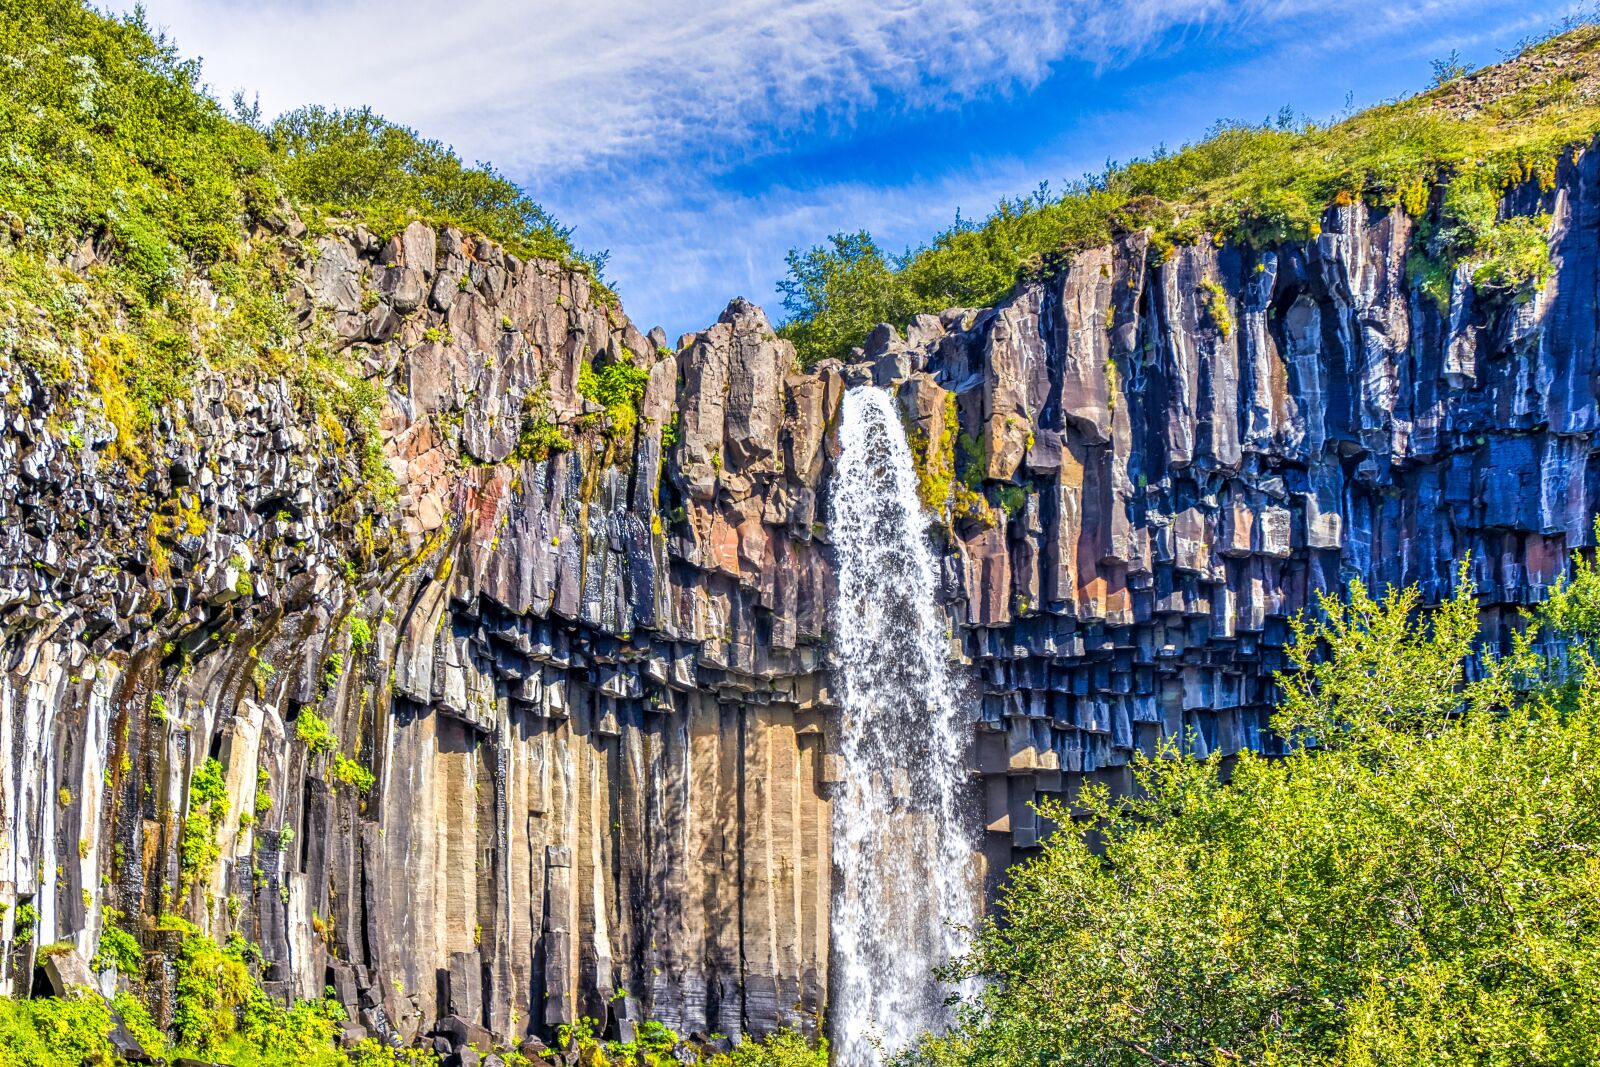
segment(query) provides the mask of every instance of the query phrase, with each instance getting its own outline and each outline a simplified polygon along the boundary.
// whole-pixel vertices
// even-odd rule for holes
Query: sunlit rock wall
[[[996,309],[956,310],[874,334],[858,360],[801,371],[760,310],[736,300],[715,326],[677,341],[640,332],[575,274],[417,223],[386,243],[359,229],[323,236],[261,235],[299,245],[302,280],[287,294],[311,342],[354,350],[387,397],[381,432],[398,499],[377,504],[342,429],[277,380],[204,380],[156,426],[141,463],[113,438],[86,381],[47,386],[0,347],[0,904],[0,992],[29,989],[38,945],[70,938],[88,958],[111,908],[151,952],[140,987],[159,1005],[171,990],[169,913],[260,942],[274,992],[310,997],[330,984],[368,1031],[409,1040],[451,1012],[504,1036],[544,1032],[578,1016],[659,1018],[684,1031],[813,1027],[827,996],[832,757],[826,656],[832,577],[825,519],[840,397],[849,383],[894,387],[931,497],[956,500],[939,521],[953,647],[973,682],[973,799],[991,878],[1043,833],[1028,802],[1092,774],[1122,785],[1131,753],[1173,737],[1204,753],[1270,750],[1271,685],[1294,610],[1352,576],[1449,592],[1455,559],[1469,552],[1491,639],[1592,540],[1600,184],[1593,152],[1561,166],[1555,187],[1511,190],[1506,211],[1548,215],[1556,273],[1540,292],[1478,295],[1463,271],[1443,312],[1407,281],[1414,220],[1357,205],[1330,211],[1311,245],[1258,250],[1207,244],[1159,257],[1140,233],[1076,256]],[[180,847],[193,777],[208,757],[221,764],[230,797],[215,864],[184,870]],[[582,367],[629,357],[650,371],[637,425],[609,436],[602,411],[577,391]],[[557,423],[574,447],[541,458],[528,444]],[[24,905],[38,919],[30,941],[15,936]]]

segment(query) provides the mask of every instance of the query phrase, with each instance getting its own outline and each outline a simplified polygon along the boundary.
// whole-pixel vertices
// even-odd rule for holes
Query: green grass
[[[1498,219],[1498,196],[1513,184],[1533,180],[1548,187],[1563,152],[1600,132],[1600,106],[1592,102],[1587,78],[1600,64],[1600,26],[1584,25],[1528,48],[1505,69],[1512,77],[1488,91],[1491,101],[1471,113],[1457,114],[1463,79],[1326,124],[1299,120],[1289,111],[1260,124],[1220,121],[1201,142],[1108,167],[1056,194],[1045,185],[1029,195],[1005,200],[982,222],[962,218],[921,247],[892,256],[864,231],[832,235],[826,244],[790,252],[788,277],[780,284],[788,317],[779,332],[795,342],[803,362],[845,357],[878,321],[903,326],[916,314],[999,303],[1024,278],[1047,273],[1074,251],[1106,244],[1120,233],[1148,228],[1157,262],[1178,246],[1209,238],[1259,247],[1314,238],[1326,208],[1360,199],[1379,209],[1397,205],[1424,221],[1413,276],[1435,297],[1455,263],[1470,259],[1478,285],[1509,289],[1542,281],[1550,268],[1534,222]],[[1561,75],[1547,77],[1525,71],[1525,60],[1560,54],[1568,62]]]

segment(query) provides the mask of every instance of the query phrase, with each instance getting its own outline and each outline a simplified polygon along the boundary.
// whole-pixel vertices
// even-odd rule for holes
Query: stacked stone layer
[[[125,458],[89,390],[45,386],[17,359],[0,359],[0,834],[0,991],[28,989],[37,945],[65,938],[91,956],[109,907],[125,912],[151,953],[144,989],[170,997],[165,912],[260,942],[272,990],[307,997],[331,984],[368,1031],[410,1040],[450,1013],[510,1038],[580,1017],[658,1018],[686,1032],[815,1027],[827,999],[832,752],[826,651],[833,580],[826,500],[843,390],[867,382],[894,390],[936,497],[967,476],[939,534],[953,646],[973,680],[972,790],[991,876],[1040,840],[1030,802],[1093,774],[1123,786],[1131,754],[1171,737],[1203,754],[1271,750],[1272,687],[1293,612],[1352,576],[1446,595],[1467,552],[1492,641],[1557,578],[1571,549],[1590,545],[1600,467],[1595,457],[1600,155],[1586,151],[1562,164],[1554,187],[1510,190],[1506,212],[1549,215],[1554,277],[1538,292],[1477,293],[1461,269],[1447,310],[1408,281],[1415,220],[1358,204],[1330,211],[1315,242],[1266,250],[1201,244],[1158,261],[1141,233],[1083,253],[994,309],[956,310],[874,334],[857,360],[802,371],[760,310],[743,301],[674,347],[597,300],[585,277],[417,222],[386,243],[359,229],[301,242],[302,280],[290,295],[309,339],[354,350],[387,393],[382,438],[399,499],[374,506],[337,425],[315,415],[283,381],[205,379],[155,427],[143,467]],[[184,872],[179,848],[193,775],[208,757],[220,761],[231,798],[211,870]],[[582,368],[620,359],[649,369],[636,425],[620,433],[578,389]],[[529,430],[560,424],[575,447],[539,458]],[[302,740],[314,715],[338,744],[320,751]],[[15,937],[22,904],[39,915],[32,942]],[[344,760],[374,773],[363,793]]]

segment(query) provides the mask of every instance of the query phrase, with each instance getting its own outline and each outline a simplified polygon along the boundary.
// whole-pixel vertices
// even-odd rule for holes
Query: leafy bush
[[[166,37],[152,32],[138,8],[126,19],[109,18],[74,0],[6,0],[0,7],[0,63],[13,70],[0,97],[0,137],[9,147],[0,164],[4,206],[50,237],[76,242],[86,233],[100,233],[116,251],[118,278],[139,294],[154,296],[170,290],[189,262],[212,265],[235,251],[241,240],[239,221],[248,212],[271,207],[276,195],[268,143],[258,132],[229,118],[201,87],[199,62],[182,58]]]
[[[110,1012],[100,997],[88,995],[65,999],[49,998],[18,1000],[0,997],[0,1067],[76,1067],[97,1057],[110,1057],[108,1036],[114,1025]]]
[[[338,740],[326,721],[309,708],[301,709],[296,725],[296,736],[314,755],[337,748]]]
[[[1600,839],[1600,610],[1600,576],[1582,561],[1502,656],[1488,654],[1470,682],[1464,666],[1478,636],[1477,605],[1464,569],[1454,599],[1425,615],[1414,589],[1375,599],[1354,582],[1347,601],[1324,597],[1318,621],[1297,620],[1277,730],[1304,743],[1281,760],[1240,755],[1226,779],[1221,758],[1140,758],[1133,796],[1115,797],[1096,785],[1075,798],[1083,822],[1058,803],[1041,808],[1059,826],[1037,859],[1012,869],[999,910],[945,977],[988,979],[948,1037],[930,1037],[898,1058],[901,1064],[1017,1064],[1286,1063],[1325,1065],[1585,1062],[1600,1039],[1600,902],[1593,890]],[[1568,643],[1569,657],[1550,661],[1534,652],[1541,631]]]
[[[375,783],[375,776],[372,772],[356,760],[348,758],[341,753],[335,753],[331,770],[332,777],[337,781],[354,789],[361,794],[369,793]]]
[[[120,925],[124,915],[120,910],[107,907],[102,915],[106,923],[101,933],[96,953],[90,962],[91,968],[98,971],[114,968],[119,974],[128,977],[137,977],[143,969],[143,951],[136,937]]]
[[[269,142],[280,155],[279,172],[292,198],[335,211],[356,211],[385,236],[404,227],[415,216],[437,224],[451,224],[486,235],[523,257],[537,256],[580,265],[599,277],[606,255],[581,256],[570,242],[570,231],[488,163],[468,168],[451,148],[389,121],[365,108],[342,110],[311,106],[280,116],[266,131]]]
[[[366,620],[359,617],[352,617],[348,624],[352,650],[359,655],[365,653],[371,645],[373,638],[371,624]]]
[[[921,307],[905,279],[901,278],[867,231],[850,234],[840,233],[828,237],[830,247],[814,246],[805,251],[792,250],[787,254],[788,277],[777,284],[790,318],[783,332],[809,362],[826,357],[842,358],[879,322],[905,323]]]
[[[583,397],[604,406],[607,420],[607,436],[621,441],[630,438],[637,423],[638,405],[648,384],[649,374],[647,369],[635,365],[633,353],[624,349],[621,359],[595,367],[585,364],[580,367],[578,391]]]
[[[209,757],[195,775],[190,788],[188,812],[184,820],[180,848],[180,889],[184,894],[194,885],[197,879],[215,864],[219,856],[217,834],[228,812],[228,796],[220,762]]]
[[[747,1039],[734,1048],[730,1054],[712,1056],[706,1061],[707,1067],[828,1067],[828,1043],[824,1037],[813,1042],[793,1030],[782,1029],[763,1039]]]
[[[20,947],[32,942],[38,920],[37,907],[30,902],[19,905],[16,910],[13,928],[13,940],[16,946]]]

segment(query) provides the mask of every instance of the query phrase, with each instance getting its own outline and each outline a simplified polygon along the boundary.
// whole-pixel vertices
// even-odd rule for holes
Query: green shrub
[[[296,736],[314,755],[335,749],[338,744],[338,740],[331,730],[327,722],[309,708],[302,708],[296,723]]]
[[[228,798],[221,765],[216,759],[207,759],[194,776],[190,789],[188,812],[184,819],[180,847],[180,892],[187,893],[201,875],[210,870],[220,856],[217,834],[227,814]]]
[[[1228,306],[1226,293],[1220,283],[1211,278],[1203,278],[1199,284],[1204,296],[1204,305],[1207,316],[1224,339],[1232,333],[1233,323]]]
[[[104,925],[96,953],[90,963],[92,969],[98,971],[114,968],[121,975],[132,978],[141,974],[143,966],[143,951],[136,937],[118,924],[124,916],[122,912],[109,907],[104,910]]]
[[[831,234],[828,246],[814,246],[804,251],[792,250],[787,254],[788,277],[778,283],[789,319],[780,332],[794,343],[804,362],[811,363],[823,358],[846,358],[852,346],[861,344],[869,330],[879,322],[905,323],[921,307],[908,282],[882,252],[868,232]]]
[[[341,753],[336,753],[333,759],[331,773],[335,780],[356,790],[360,794],[368,794],[375,783],[374,773],[355,760],[346,757]]]
[[[714,1056],[708,1062],[708,1067],[828,1067],[828,1041],[820,1039],[814,1043],[792,1030],[783,1029],[763,1039],[747,1039],[726,1056]]]
[[[1424,614],[1415,588],[1376,599],[1354,582],[1347,601],[1323,597],[1316,621],[1297,620],[1276,730],[1299,742],[1285,758],[1195,759],[1172,750],[1134,763],[1136,788],[1119,796],[1093,785],[1074,797],[1075,811],[1047,802],[1040,813],[1057,827],[1036,859],[1012,868],[998,910],[944,977],[986,979],[947,1037],[930,1037],[897,1059],[900,1064],[1095,1065],[1270,1063],[1349,1067],[1383,1064],[1578,1063],[1589,1059],[1600,1035],[1600,899],[1593,891],[1600,832],[1594,797],[1600,794],[1600,575],[1581,559],[1505,655],[1487,654],[1482,675],[1464,670],[1478,636],[1478,608],[1465,567],[1454,600]],[[1536,652],[1542,631],[1563,639],[1571,653],[1549,661]]]
[[[648,384],[649,374],[647,369],[635,365],[633,353],[624,349],[620,359],[595,367],[585,363],[580,368],[578,391],[585,398],[600,404],[605,408],[607,421],[607,436],[619,440],[630,438],[637,423],[638,405]]]
[[[165,1036],[152,1018],[143,1003],[131,993],[125,990],[118,990],[112,998],[112,1006],[129,1030],[146,1050],[159,1056],[166,1046]]]
[[[183,939],[175,960],[176,980],[173,1008],[172,1031],[175,1044],[204,1056],[215,1052],[238,1027],[236,1010],[245,1003],[254,989],[254,982],[241,949],[235,944],[224,950],[203,934],[191,931]]]
[[[573,446],[571,441],[562,430],[549,416],[547,403],[542,399],[530,396],[525,402],[523,420],[515,453],[516,458],[524,460],[541,461],[553,453],[568,452]]]
[[[0,996],[0,1067],[74,1067],[99,1057],[109,1058],[111,1050],[108,1037],[114,1025],[109,1009],[97,995],[86,995],[67,999],[47,998],[17,1001]]]
[[[432,1049],[416,1048],[394,1048],[373,1038],[365,1038],[349,1051],[349,1063],[354,1067],[438,1067],[441,1058]],[[509,1057],[505,1057],[508,1064],[513,1062]]]
[[[335,652],[328,655],[323,667],[322,681],[325,688],[330,689],[337,685],[344,671],[344,659],[341,653]]]
[[[1004,486],[999,490],[998,501],[1000,507],[1009,518],[1014,517],[1025,508],[1028,492],[1023,486]]]
[[[13,942],[19,947],[24,946],[32,942],[38,920],[37,907],[30,902],[19,905],[16,910],[13,927]]]
[[[366,620],[359,617],[351,617],[348,624],[352,650],[359,655],[365,653],[371,645],[373,637],[371,625]]]

